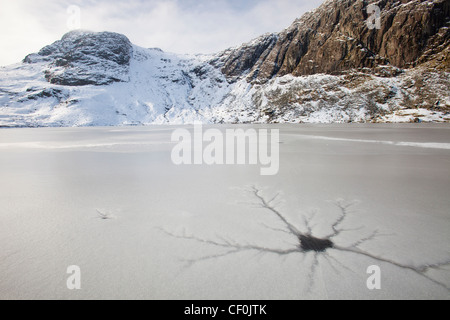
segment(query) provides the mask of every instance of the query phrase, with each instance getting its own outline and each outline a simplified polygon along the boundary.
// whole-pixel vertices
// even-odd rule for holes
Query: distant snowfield
[[[450,126],[444,124],[354,125],[264,125],[251,127],[280,129],[280,170],[277,176],[261,176],[259,166],[175,166],[171,160],[171,134],[178,126],[104,128],[0,129],[0,299],[346,299],[450,299],[450,275]],[[333,245],[320,252],[300,249],[299,235],[332,241]],[[81,290],[67,290],[67,268],[73,264],[81,268]],[[368,268],[374,265],[381,268],[381,290],[367,289]],[[212,126],[224,130],[228,126]]]

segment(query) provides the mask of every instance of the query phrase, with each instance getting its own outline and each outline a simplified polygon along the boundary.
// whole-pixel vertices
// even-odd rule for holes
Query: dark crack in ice
[[[369,258],[375,261],[385,263],[406,270],[410,271],[431,282],[450,291],[449,285],[435,279],[428,275],[428,271],[440,269],[450,264],[450,257],[439,262],[430,263],[417,266],[407,264],[383,257],[362,249],[361,245],[374,240],[383,235],[377,230],[368,235],[359,239],[350,245],[344,246],[338,244],[334,241],[341,233],[358,231],[364,228],[345,229],[343,226],[350,213],[350,209],[354,206],[354,202],[337,201],[335,204],[339,212],[338,217],[330,224],[331,233],[321,238],[314,236],[311,222],[314,218],[314,214],[309,217],[303,216],[303,228],[307,230],[303,232],[287,219],[276,207],[275,203],[279,197],[279,194],[269,199],[263,196],[261,190],[252,186],[249,190],[257,202],[256,205],[260,208],[271,214],[284,224],[284,228],[274,228],[264,224],[264,226],[272,231],[288,234],[296,238],[297,245],[287,249],[272,248],[255,244],[242,243],[216,235],[216,239],[206,239],[184,233],[180,235],[161,229],[165,233],[174,238],[193,241],[219,248],[225,251],[216,254],[208,255],[193,259],[183,260],[189,265],[209,260],[216,259],[248,251],[254,251],[261,254],[273,254],[283,257],[295,254],[306,255],[312,255],[313,259],[309,268],[308,279],[308,292],[313,287],[317,271],[320,266],[320,257],[324,258],[334,271],[338,273],[336,265],[353,272],[341,261],[329,254],[329,250],[335,250]]]

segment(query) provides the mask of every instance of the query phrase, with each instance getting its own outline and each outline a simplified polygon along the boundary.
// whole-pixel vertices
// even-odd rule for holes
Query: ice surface
[[[174,166],[171,161],[171,134],[177,127],[166,126],[139,128],[57,128],[0,130],[0,299],[254,299],[448,299],[450,282],[450,197],[450,149],[441,147],[450,144],[450,125],[281,125],[252,127],[280,129],[280,173],[276,176],[259,176],[259,166]],[[328,238],[340,230],[332,239],[334,247],[321,252],[299,250],[299,239],[292,233],[311,234],[317,239]],[[67,266],[80,265],[82,290],[69,291],[66,286]],[[377,264],[382,270],[381,290],[367,290],[367,267]],[[342,250],[354,246],[366,254]],[[292,227],[291,230],[274,212],[280,213]],[[214,126],[224,131],[228,126]]]

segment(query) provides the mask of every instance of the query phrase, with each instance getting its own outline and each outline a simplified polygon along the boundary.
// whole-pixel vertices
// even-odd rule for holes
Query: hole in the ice
[[[301,249],[305,252],[315,251],[316,252],[324,252],[328,249],[333,248],[334,245],[332,241],[328,239],[319,239],[309,235],[300,235],[299,237]]]

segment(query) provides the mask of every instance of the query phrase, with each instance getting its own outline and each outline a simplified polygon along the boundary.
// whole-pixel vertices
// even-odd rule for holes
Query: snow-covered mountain
[[[203,119],[201,115],[211,104],[219,105],[229,91],[229,85],[224,75],[217,69],[205,62],[206,58],[199,56],[185,56],[167,53],[157,49],[146,49],[131,45],[125,36],[107,32],[97,33],[82,31],[75,31],[66,35],[59,41],[42,49],[39,53],[27,56],[23,63],[1,69],[0,86],[2,94],[1,101],[2,125],[36,126],[67,126],[124,125],[160,123],[182,123]]]
[[[185,124],[201,121],[206,123],[355,122],[450,121],[450,56],[449,52],[450,38],[450,0],[376,1],[381,10],[381,29],[369,29],[367,25],[367,5],[375,1],[343,0],[329,0],[316,10],[306,14],[281,33],[264,35],[246,44],[214,55],[181,55],[135,46],[123,35],[107,32],[72,31],[60,40],[25,58],[22,63],[0,68],[0,126],[79,126],[168,124]]]

